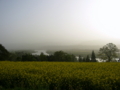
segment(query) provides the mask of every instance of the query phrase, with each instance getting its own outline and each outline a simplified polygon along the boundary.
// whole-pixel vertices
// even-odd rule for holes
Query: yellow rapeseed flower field
[[[70,62],[17,62],[1,61],[0,64],[0,88],[14,88],[16,87],[27,88],[35,90],[77,90],[120,90],[120,63],[99,63],[93,62],[95,63],[89,62],[90,63]]]

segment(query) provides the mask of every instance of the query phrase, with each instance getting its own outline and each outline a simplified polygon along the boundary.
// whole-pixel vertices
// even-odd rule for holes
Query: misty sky
[[[0,43],[7,47],[8,49],[13,48],[19,45],[19,47],[23,47],[25,45],[34,45],[38,44],[42,46],[47,45],[70,45],[79,44],[83,42],[101,40],[111,40],[113,39],[120,40],[120,1],[118,0],[0,0]]]

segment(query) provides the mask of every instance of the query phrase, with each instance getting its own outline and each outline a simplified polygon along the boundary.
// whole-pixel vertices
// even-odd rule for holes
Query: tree
[[[73,61],[77,61],[75,56],[71,54],[68,54],[62,51],[56,51],[54,54],[54,61],[70,61],[68,62]]]
[[[17,59],[17,55],[14,53],[10,53],[9,60],[12,61],[16,61]]]
[[[54,59],[54,55],[51,55],[47,56],[48,61],[56,61]]]
[[[7,48],[6,50],[4,46],[1,45],[3,44],[0,44],[0,60],[7,60],[8,59],[10,54],[7,50]]]
[[[119,51],[116,45],[112,43],[109,43],[107,44],[101,48],[100,49],[98,53],[99,57],[104,60],[107,60],[109,62],[113,60],[113,58],[116,58],[117,57],[117,53],[115,53]]]
[[[84,61],[83,60],[81,56],[79,54],[79,60],[78,58],[79,62],[80,62]]]
[[[82,59],[83,62],[86,62],[86,58],[84,56]]]
[[[47,61],[47,56],[45,55],[44,54],[43,52],[41,53],[39,59],[40,57],[40,61]]]
[[[66,53],[62,51],[56,51],[54,54],[54,60],[57,61],[65,61],[65,57],[67,53]]]
[[[96,62],[96,57],[94,51],[92,51],[91,58],[91,62]]]
[[[86,61],[86,62],[90,62],[89,54],[88,56],[87,54]]]

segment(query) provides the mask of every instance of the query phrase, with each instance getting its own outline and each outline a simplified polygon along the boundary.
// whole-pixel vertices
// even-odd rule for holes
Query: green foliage
[[[37,61],[37,59],[35,58],[36,57],[30,54],[24,54],[26,55],[22,55],[22,61]]]
[[[5,90],[12,90],[17,87],[18,87],[24,90],[120,90],[120,78],[119,73],[120,75],[120,68],[119,70],[120,64],[120,63],[97,63],[93,62],[89,63],[85,63],[61,62],[13,62],[3,61],[1,62],[0,63],[0,90],[2,90],[2,88],[5,88]]]
[[[90,62],[89,54],[88,56],[87,54],[86,61],[86,62]]]
[[[43,54],[45,53],[41,53],[39,58],[41,62],[42,61],[47,61],[47,56],[45,55]]]
[[[96,57],[94,51],[92,51],[91,58],[91,62],[96,62]]]
[[[83,62],[83,60],[81,56],[79,54],[79,62]]]
[[[19,61],[17,60],[18,56],[15,54],[17,53],[10,53],[9,60],[12,61]]]
[[[21,51],[16,51],[18,52],[14,52],[10,53],[10,56],[8,60],[11,61],[77,61],[76,57],[72,54],[68,54],[62,51],[57,51],[53,54],[55,55],[51,55],[47,56],[49,55],[44,55],[44,53],[42,53],[39,55],[35,55],[35,56],[25,52]]]
[[[56,51],[54,54],[54,59],[58,61],[65,61],[67,53],[66,53],[62,51]]]
[[[26,55],[31,55],[25,51],[26,52],[22,51],[16,51],[14,52],[10,52],[9,60],[12,61],[22,61],[23,60],[22,57]]]
[[[84,56],[82,59],[83,62],[86,62],[86,58]]]
[[[8,59],[10,54],[9,53],[7,50],[7,48],[6,50],[4,46],[1,45],[3,44],[0,44],[0,60],[7,60]]]
[[[116,58],[117,57],[117,53],[115,53],[119,51],[117,47],[117,46],[112,43],[108,43],[108,44],[104,46],[101,48],[100,47],[99,53],[100,54],[98,54],[101,59],[106,60],[109,62],[113,60],[113,58]]]
[[[81,56],[85,57],[90,54],[92,50],[90,49],[74,49],[64,50],[65,49],[61,50],[69,54],[73,54],[77,56],[81,55]],[[55,54],[53,53],[56,52],[56,50],[48,50],[47,53],[51,54]],[[94,50],[94,51],[96,54],[97,55],[99,50]]]
[[[74,55],[68,54],[62,51],[56,51],[54,54],[54,61],[77,61]]]

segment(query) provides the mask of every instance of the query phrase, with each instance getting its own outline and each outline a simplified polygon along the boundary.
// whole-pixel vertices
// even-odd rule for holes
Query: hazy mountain
[[[88,49],[92,50],[97,49],[97,50],[105,45],[109,43],[113,43],[114,44],[119,48],[120,48],[120,41],[119,43],[120,40],[94,40],[90,41],[85,41],[78,44],[72,45],[54,45],[48,46],[44,46],[41,48],[48,49],[53,50],[51,49],[55,50],[59,50],[62,49],[60,50],[65,49]]]
[[[119,43],[120,40],[114,40],[110,39],[112,40],[95,40],[80,42],[81,43],[78,42],[73,44],[73,42],[70,46],[70,44],[60,43],[61,44],[58,43],[54,44],[56,43],[51,44],[47,44],[46,42],[46,44],[36,43],[24,43],[14,44],[14,43],[7,45],[9,44],[4,44],[2,45],[6,47],[6,49],[11,50],[20,50],[23,49],[21,50],[26,49],[28,50],[28,49],[32,50],[30,49],[35,50],[37,49],[42,50],[40,49],[47,50],[60,50],[65,49],[63,50],[67,49],[65,50],[70,49],[93,49],[91,50],[96,49],[100,49],[98,48],[102,47],[108,43],[114,43],[119,49],[120,47],[120,41]]]

